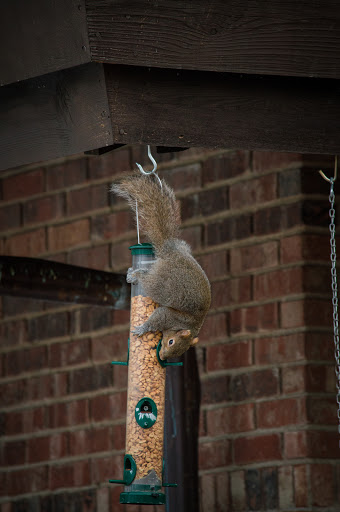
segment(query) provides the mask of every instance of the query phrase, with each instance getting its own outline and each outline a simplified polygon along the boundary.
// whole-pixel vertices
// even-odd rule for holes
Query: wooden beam
[[[87,33],[85,5],[84,0],[36,0],[32,1],[12,0],[0,2],[0,46],[2,50],[0,54],[0,85],[6,84],[57,71],[91,61]]]
[[[30,163],[74,154],[80,152],[113,144],[104,75],[101,64],[91,63],[81,66],[5,86],[0,88],[0,169],[4,169]]]
[[[340,84],[337,80],[242,76],[216,73],[150,69],[105,65],[106,80],[112,124],[114,143],[136,143],[180,147],[217,147],[265,150],[331,154],[340,153]]]
[[[130,286],[126,281],[126,276],[119,274],[97,270],[51,261],[33,258],[6,256],[0,256],[0,295],[5,295],[43,300],[49,300],[82,304],[89,304],[99,306],[106,306],[116,309],[128,309],[130,304]]]
[[[254,74],[340,78],[340,5],[338,0],[311,1],[307,0],[277,0],[263,1],[233,0],[160,0],[156,2],[152,0],[86,0],[89,37],[92,58],[101,62],[141,66]]]

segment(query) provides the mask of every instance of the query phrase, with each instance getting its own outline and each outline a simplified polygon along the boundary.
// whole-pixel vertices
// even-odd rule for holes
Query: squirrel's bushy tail
[[[174,191],[162,179],[162,189],[159,183],[154,177],[136,174],[123,179],[120,183],[112,185],[111,191],[126,199],[132,210],[136,213],[136,199],[138,204],[138,217],[141,230],[146,234],[152,243],[156,251],[161,250],[165,241],[171,239],[178,238],[180,221],[180,209],[175,197]]]

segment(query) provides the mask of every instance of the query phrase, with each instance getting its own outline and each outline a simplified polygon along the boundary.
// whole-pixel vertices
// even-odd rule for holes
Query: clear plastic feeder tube
[[[131,485],[125,487],[120,499],[121,503],[139,503],[160,504],[165,502],[165,495],[161,493],[163,461],[164,419],[165,384],[166,370],[159,362],[157,356],[157,346],[161,337],[161,333],[147,333],[139,338],[133,334],[134,327],[138,326],[144,323],[158,306],[151,298],[146,296],[142,287],[139,283],[131,286],[130,342],[129,347],[128,383],[126,437],[126,454],[133,457],[136,467],[136,475]],[[132,247],[132,269],[146,269],[155,261],[151,244],[140,244]]]

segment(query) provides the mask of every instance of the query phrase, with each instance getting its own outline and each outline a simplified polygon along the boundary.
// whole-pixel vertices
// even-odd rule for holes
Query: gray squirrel
[[[210,284],[204,271],[192,255],[190,247],[185,241],[179,238],[180,212],[173,189],[162,179],[162,187],[150,176],[136,174],[125,178],[118,184],[113,184],[111,190],[128,201],[131,208],[135,211],[137,199],[138,203],[138,215],[141,227],[153,245],[156,259],[149,269],[129,269],[127,275],[127,281],[133,284],[140,282],[146,294],[159,306],[142,325],[135,327],[134,334],[140,336],[148,332],[162,331],[162,345],[159,355],[162,360],[181,355],[198,342],[198,334],[211,304],[211,295]]]

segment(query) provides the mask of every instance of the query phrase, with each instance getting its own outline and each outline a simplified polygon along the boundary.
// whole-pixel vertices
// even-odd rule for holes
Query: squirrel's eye
[[[174,344],[175,342],[175,340],[173,339],[169,339],[168,344],[170,346]]]

